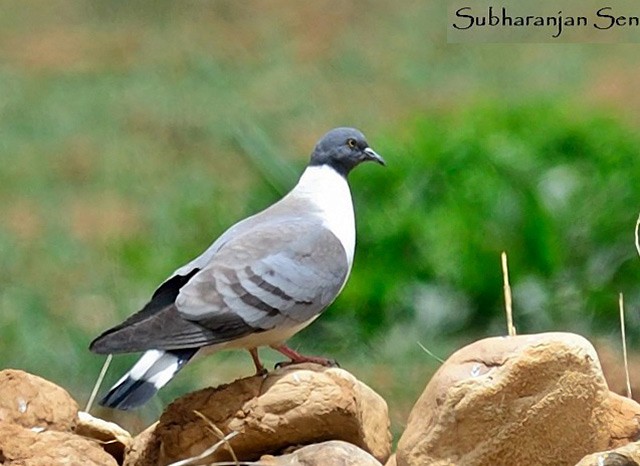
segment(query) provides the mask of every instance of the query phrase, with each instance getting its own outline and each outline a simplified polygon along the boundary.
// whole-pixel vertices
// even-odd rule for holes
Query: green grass
[[[636,79],[640,57],[633,46],[545,45],[447,45],[443,10],[423,3],[343,2],[142,2],[115,4],[58,1],[25,3],[3,9],[0,65],[0,367],[21,367],[67,387],[83,404],[103,361],[86,350],[91,338],[142,306],[157,284],[181,264],[198,254],[231,223],[273,202],[293,184],[317,138],[330,127],[347,124],[362,128],[389,167],[362,167],[352,177],[360,238],[352,277],[342,296],[312,330],[293,339],[301,351],[330,354],[389,399],[396,434],[436,363],[418,347],[417,340],[443,358],[457,346],[476,337],[503,332],[499,252],[507,249],[511,267],[516,323],[520,331],[567,330],[589,334],[616,332],[616,292],[624,290],[629,311],[639,306],[638,269],[631,235],[637,212],[640,143],[633,125],[638,122]],[[186,370],[159,398],[165,401],[194,387],[225,382],[252,370],[247,355],[220,355]],[[139,427],[153,419],[162,407],[157,401],[132,422]],[[107,378],[113,382],[133,359],[120,356]],[[638,313],[628,312],[632,343],[637,343]]]

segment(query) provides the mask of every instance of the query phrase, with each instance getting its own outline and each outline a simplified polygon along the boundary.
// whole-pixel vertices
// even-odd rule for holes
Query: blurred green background
[[[633,230],[640,206],[639,57],[637,45],[543,44],[446,44],[445,5],[438,2],[327,1],[145,1],[127,2],[57,1],[2,2],[0,33],[0,368],[22,368],[63,385],[84,405],[104,359],[86,350],[90,339],[141,307],[164,277],[197,254],[231,224],[271,203],[294,185],[316,140],[331,127],[346,125],[362,128],[372,146],[389,162],[386,170],[369,164],[351,175],[357,219],[358,243],[352,276],[342,295],[318,322],[291,341],[302,352],[330,355],[389,400],[394,433],[400,432],[409,410],[439,363],[418,346],[418,342],[443,359],[457,347],[478,338],[505,333],[500,252],[508,252],[518,332],[573,331],[590,337],[618,335],[617,292],[625,292],[630,345],[640,344],[640,264],[633,243]],[[224,353],[191,363],[153,402],[135,414],[99,413],[137,430],[154,420],[168,401],[190,389],[223,383],[253,372],[248,354]],[[136,356],[115,359],[103,389],[120,377]],[[268,349],[261,353],[270,365],[281,359]]]

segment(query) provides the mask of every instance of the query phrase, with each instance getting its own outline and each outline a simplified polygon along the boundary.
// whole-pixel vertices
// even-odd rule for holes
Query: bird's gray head
[[[386,165],[384,159],[369,147],[364,135],[359,131],[353,128],[344,127],[333,129],[325,134],[316,145],[311,155],[310,166],[316,166],[327,165],[332,167],[339,173],[345,176],[356,166],[363,162],[370,161],[374,161],[382,165]]]

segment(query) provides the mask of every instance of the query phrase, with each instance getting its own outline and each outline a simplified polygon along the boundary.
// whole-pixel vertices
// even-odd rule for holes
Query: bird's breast
[[[315,212],[320,218],[324,227],[333,233],[340,241],[345,251],[350,268],[351,266],[355,249],[356,235],[354,211],[350,189],[346,179],[329,166],[309,166],[301,177],[299,182],[290,195],[304,200],[310,204]]]

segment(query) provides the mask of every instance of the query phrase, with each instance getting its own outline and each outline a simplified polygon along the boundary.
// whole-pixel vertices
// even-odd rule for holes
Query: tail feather
[[[197,352],[198,348],[165,351],[153,350],[145,352],[132,369],[115,384],[99,403],[106,407],[126,410],[138,407],[147,402],[158,390],[169,382],[177,373]]]

